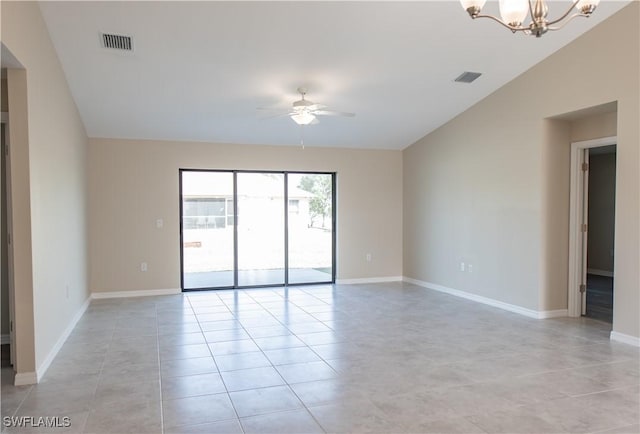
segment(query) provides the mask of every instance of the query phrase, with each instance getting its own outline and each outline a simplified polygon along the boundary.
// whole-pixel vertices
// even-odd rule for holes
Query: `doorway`
[[[586,285],[585,316],[611,323],[613,315],[614,259],[615,198],[616,178],[616,145],[588,148],[588,161],[587,180],[588,184],[587,215],[587,268]]]
[[[613,323],[615,207],[616,169],[616,137],[572,143],[572,161],[570,251],[570,268],[569,297],[569,315],[574,316],[584,316],[609,323]]]
[[[0,293],[2,310],[0,314],[1,346],[0,354],[3,369],[14,364],[15,360],[15,338],[13,328],[13,269],[12,252],[10,239],[11,219],[11,207],[10,184],[11,179],[9,158],[8,112],[2,112],[0,127],[0,215],[0,259],[2,272],[0,274]]]
[[[201,170],[180,169],[181,249],[181,281],[183,290],[224,289],[326,283],[335,283],[335,173],[313,172]]]

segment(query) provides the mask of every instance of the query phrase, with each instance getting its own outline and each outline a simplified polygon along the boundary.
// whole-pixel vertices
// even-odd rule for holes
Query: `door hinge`
[[[589,164],[585,162],[586,163],[582,163],[582,171],[584,172],[588,171],[589,167]]]
[[[10,332],[13,332],[13,321],[10,321]]]
[[[581,284],[579,288],[580,293],[582,293],[586,292],[586,286],[585,284]]]
[[[587,232],[588,228],[588,225],[586,224],[582,224],[581,228],[581,232]]]

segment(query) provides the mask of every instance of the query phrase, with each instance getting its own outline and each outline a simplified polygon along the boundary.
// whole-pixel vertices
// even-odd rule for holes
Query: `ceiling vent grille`
[[[473,72],[464,72],[454,80],[455,82],[466,83],[471,83],[481,76],[482,75],[481,73]]]
[[[113,34],[109,34],[103,33],[102,38],[103,47],[113,49],[128,51],[132,51],[132,38],[129,36]]]

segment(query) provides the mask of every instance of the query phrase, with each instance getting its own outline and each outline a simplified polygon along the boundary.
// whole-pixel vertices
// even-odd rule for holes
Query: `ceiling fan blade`
[[[291,111],[291,107],[287,106],[274,106],[270,107],[256,107],[256,110],[261,111],[277,111],[281,112],[286,111]]]
[[[311,111],[323,110],[327,108],[327,106],[326,105],[314,103],[314,104],[311,105],[305,108]]]
[[[313,112],[314,115],[327,116],[335,116],[350,117],[354,117],[356,113],[343,112],[328,110],[317,110]]]
[[[264,120],[278,118],[291,116],[293,114],[289,111],[281,111],[277,113],[268,114],[264,115],[258,115],[258,119]]]
[[[311,125],[314,125],[320,123],[320,122],[318,118],[314,118],[313,121],[310,122]]]

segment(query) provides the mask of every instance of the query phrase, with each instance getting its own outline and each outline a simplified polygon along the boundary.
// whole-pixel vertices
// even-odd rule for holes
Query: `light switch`
[[[157,219],[156,222],[156,227],[159,229],[163,228],[163,219]]]

